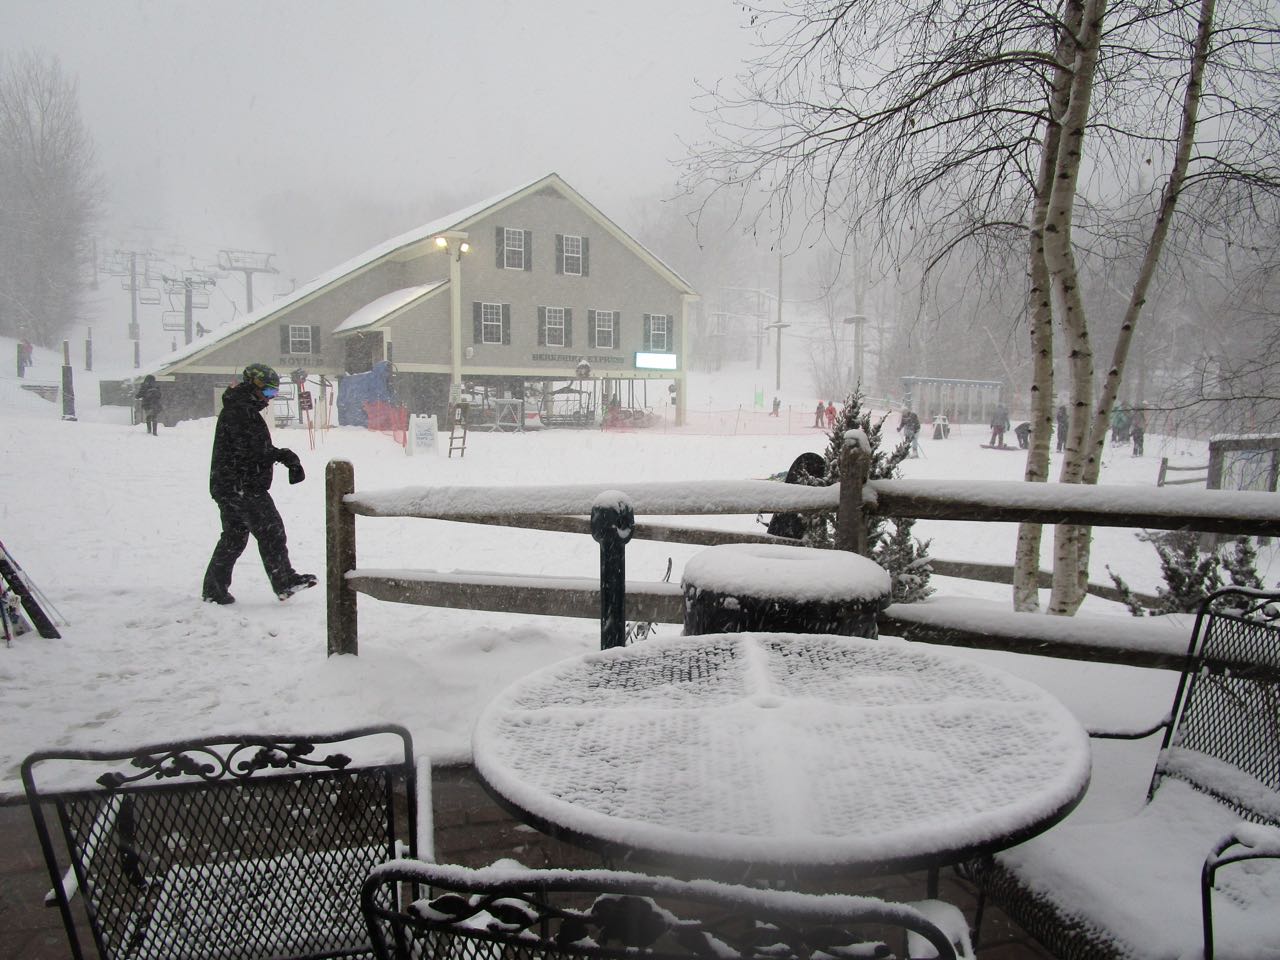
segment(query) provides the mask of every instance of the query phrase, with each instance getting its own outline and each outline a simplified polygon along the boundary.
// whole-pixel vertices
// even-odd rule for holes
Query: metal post
[[[357,612],[357,593],[347,583],[345,574],[356,567],[355,515],[346,507],[343,497],[354,492],[354,467],[349,461],[334,459],[326,465],[326,586],[327,612],[327,652],[330,657],[336,654],[358,655]]]
[[[69,340],[63,340],[62,392],[63,405],[62,420],[76,421],[73,375],[71,364]]]
[[[87,327],[85,345],[85,369],[88,373],[92,371],[93,352],[92,329]]]
[[[184,279],[184,341],[186,345],[191,344],[193,338],[192,297],[192,281],[189,277]]]
[[[634,510],[625,495],[612,491],[601,496],[591,511],[591,534],[600,545],[601,566],[600,583],[601,611],[601,650],[625,646],[625,546],[631,537],[634,527]]]
[[[16,356],[16,370],[18,378],[25,378],[25,356],[23,344],[20,342],[15,344]]]

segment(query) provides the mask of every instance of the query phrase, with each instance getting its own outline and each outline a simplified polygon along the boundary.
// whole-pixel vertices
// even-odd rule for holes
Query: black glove
[[[291,468],[299,465],[300,461],[296,453],[288,449],[282,448],[277,450],[275,456],[276,460],[287,467]]]
[[[304,469],[295,455],[292,462],[288,466],[288,478],[290,484],[296,484],[302,482],[305,478]]]

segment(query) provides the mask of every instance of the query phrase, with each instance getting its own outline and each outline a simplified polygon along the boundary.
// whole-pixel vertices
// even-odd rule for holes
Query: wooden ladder
[[[450,415],[451,431],[449,441],[449,450],[448,455],[450,459],[455,451],[459,451],[460,457],[465,457],[466,441],[468,429],[468,421],[469,403],[456,403],[451,408]]]

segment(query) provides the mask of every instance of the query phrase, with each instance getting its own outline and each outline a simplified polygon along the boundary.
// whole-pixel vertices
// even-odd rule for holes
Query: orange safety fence
[[[370,401],[363,404],[367,419],[367,427],[371,430],[388,434],[395,442],[404,447],[407,442],[408,422],[409,412],[407,407],[393,404],[383,401]]]

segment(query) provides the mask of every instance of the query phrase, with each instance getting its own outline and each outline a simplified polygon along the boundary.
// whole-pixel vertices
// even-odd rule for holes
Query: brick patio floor
[[[488,797],[469,767],[436,768],[433,775],[436,860],[479,866],[507,856],[531,867],[560,866],[600,866],[596,855],[540,833],[511,818]],[[43,907],[43,896],[51,885],[26,805],[20,801],[0,806],[0,958],[16,960],[64,960],[71,955],[57,909]],[[1053,960],[1052,955],[1039,947],[995,909],[988,909],[983,925],[982,960]],[[901,900],[923,899],[926,888],[925,874],[905,874],[867,880],[834,880],[824,889]],[[944,871],[938,896],[961,907],[971,919],[976,902],[972,886]]]

